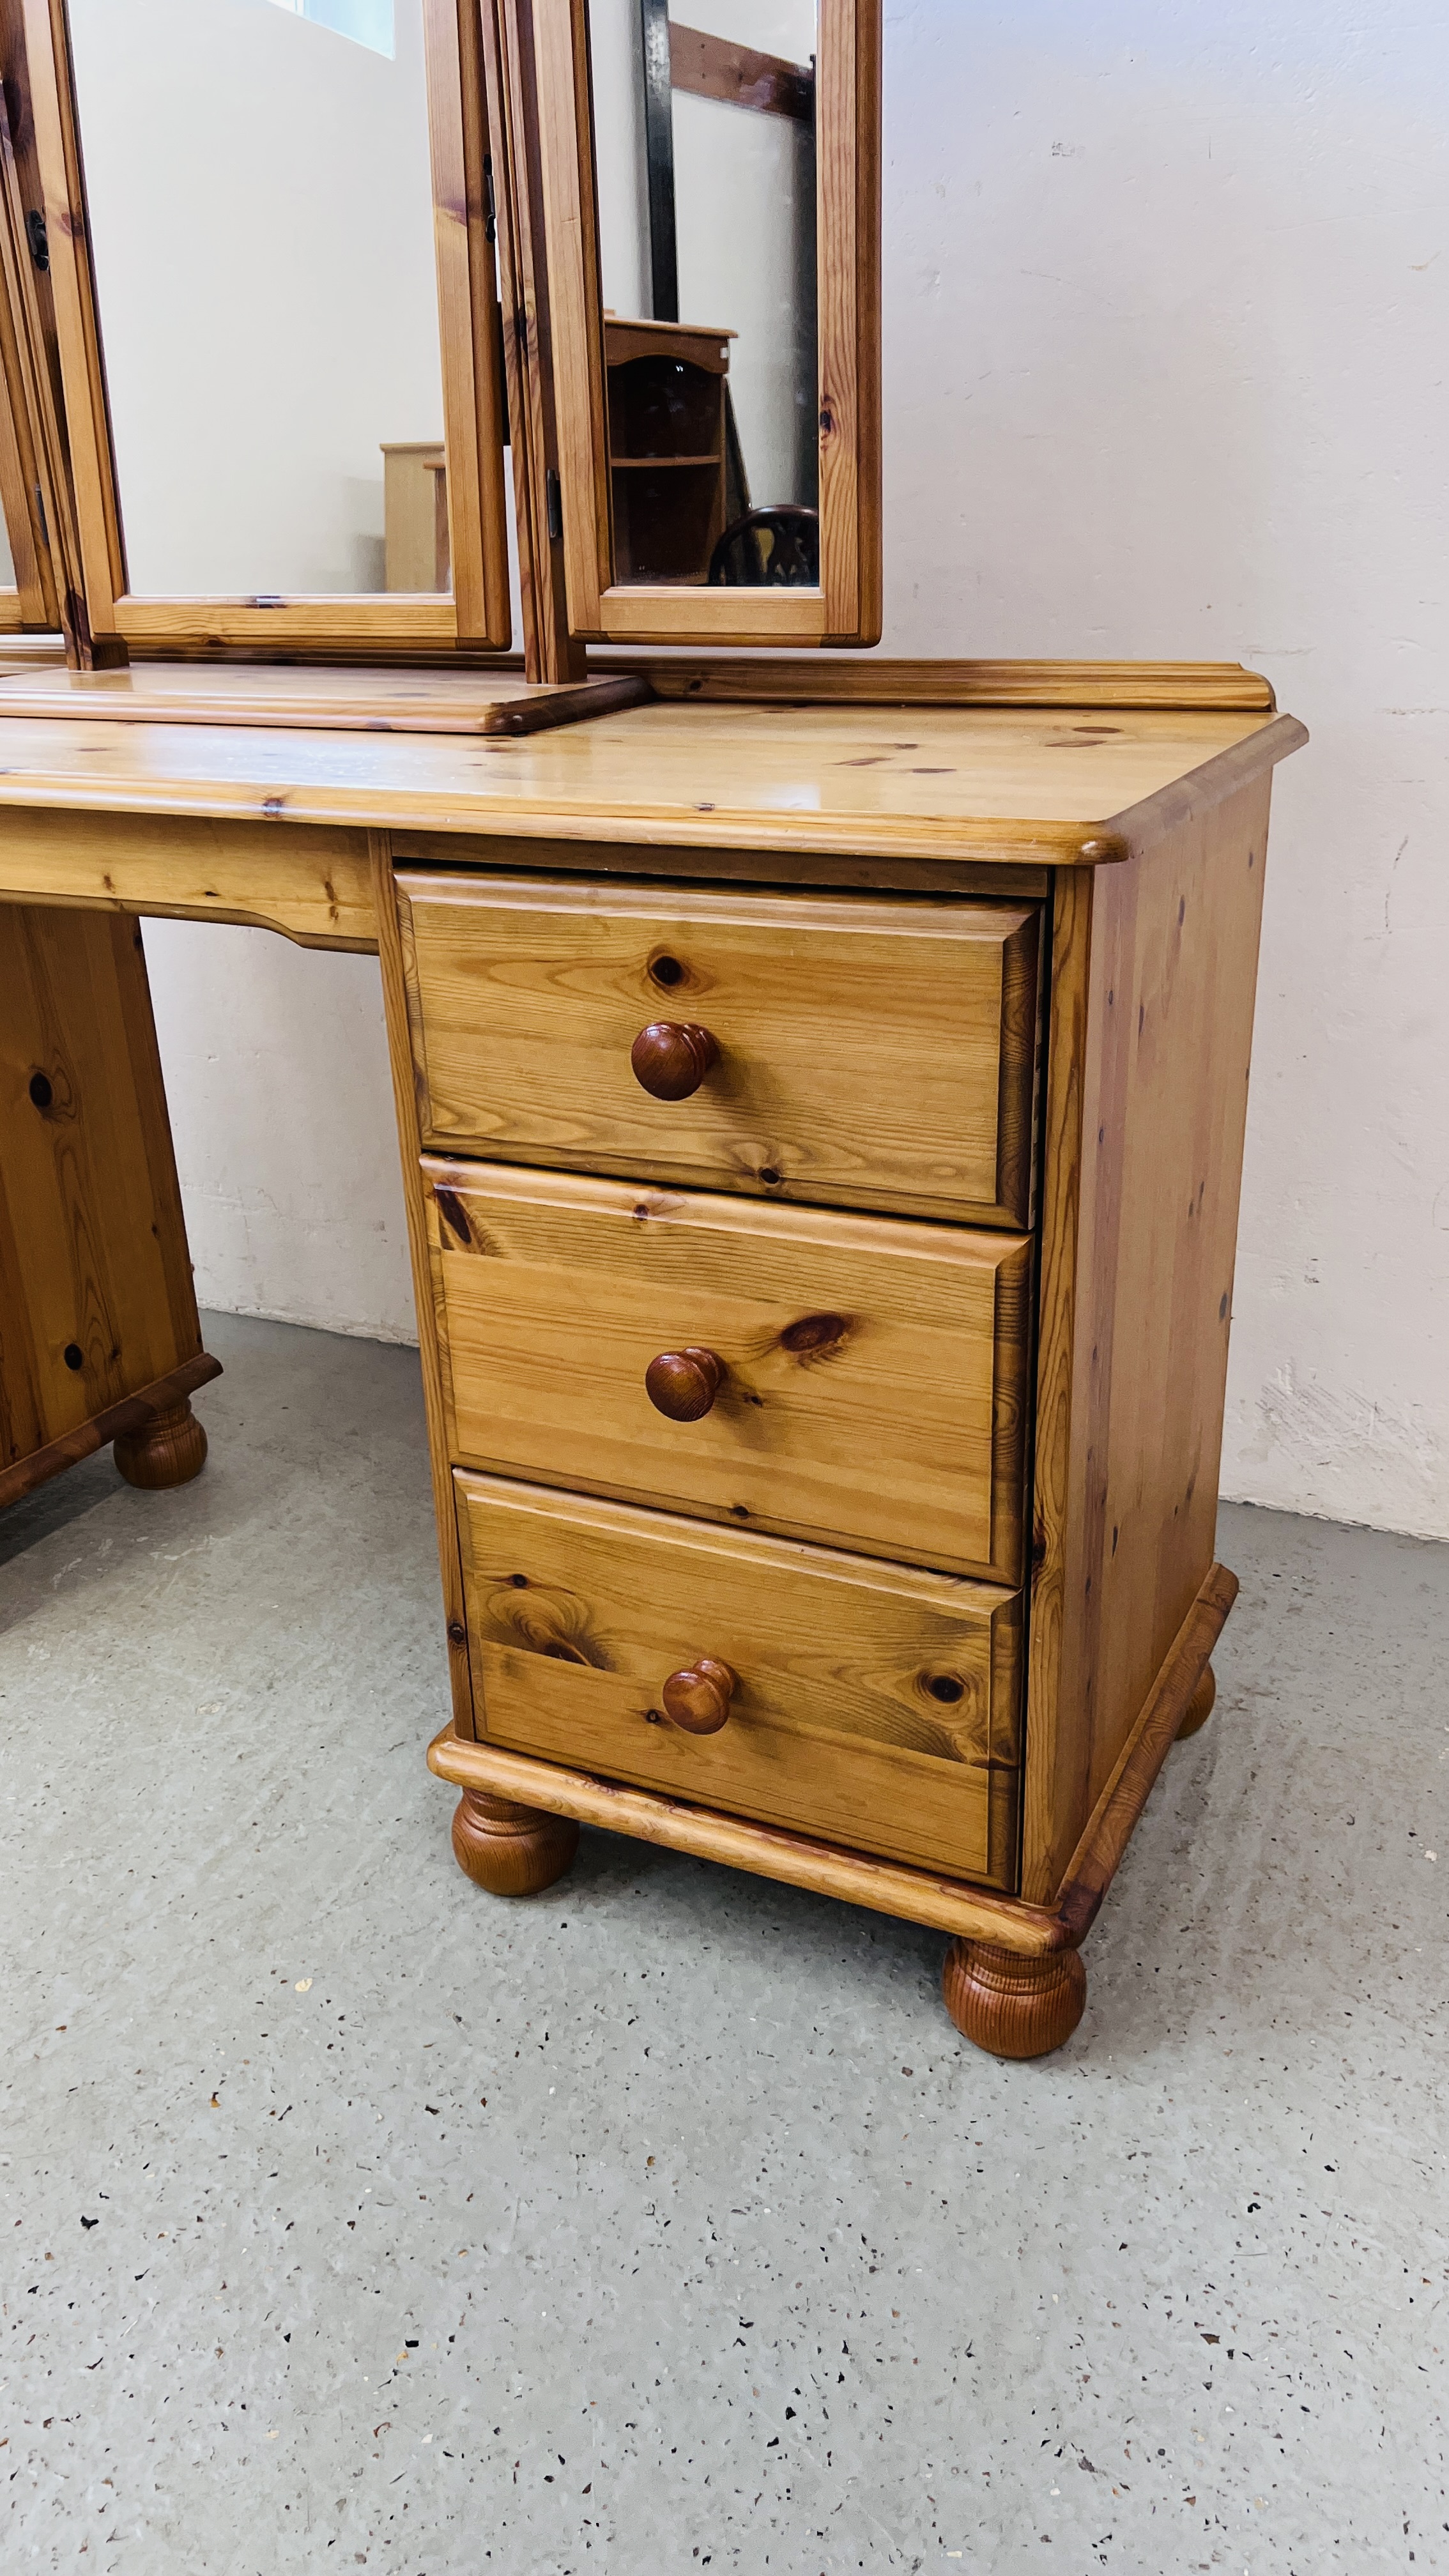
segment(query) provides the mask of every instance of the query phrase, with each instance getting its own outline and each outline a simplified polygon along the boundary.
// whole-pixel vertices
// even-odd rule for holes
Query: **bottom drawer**
[[[1021,1595],[966,1581],[455,1470],[479,1736],[494,1743],[856,1848],[1009,1889],[1015,1886],[1021,1632]],[[692,1733],[686,1721],[722,1717],[716,1732]]]

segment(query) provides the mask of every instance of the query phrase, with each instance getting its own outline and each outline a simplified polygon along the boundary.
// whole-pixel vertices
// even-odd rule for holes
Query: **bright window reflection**
[[[390,59],[395,55],[394,0],[274,0],[274,5],[327,28]]]

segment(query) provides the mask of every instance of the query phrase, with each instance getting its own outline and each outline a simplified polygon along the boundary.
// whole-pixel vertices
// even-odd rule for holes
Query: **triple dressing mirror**
[[[874,642],[879,636],[878,0],[532,0],[558,433],[560,500],[570,625],[577,634],[625,642]]]
[[[0,639],[24,631],[52,635],[61,625],[61,610],[51,558],[46,517],[40,502],[40,485],[33,445],[33,430],[20,361],[3,316],[0,321],[0,451]]]
[[[17,574],[12,612],[0,573],[0,628],[52,614],[58,585],[83,655],[392,656],[500,649],[510,642],[504,362],[512,394],[525,646],[531,676],[579,675],[588,642],[739,646],[873,643],[879,637],[879,0],[0,0],[6,47],[6,186],[0,323],[30,346],[28,427],[8,343],[0,351],[14,434],[0,420],[0,486]],[[63,525],[54,579],[38,539],[45,473]]]
[[[376,650],[509,641],[501,402],[480,44],[469,0],[25,0],[37,143],[91,627],[144,649],[308,645]]]

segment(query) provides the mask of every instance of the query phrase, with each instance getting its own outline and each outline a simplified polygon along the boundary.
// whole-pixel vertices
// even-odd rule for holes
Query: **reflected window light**
[[[394,0],[273,0],[273,4],[391,59],[395,53]]]

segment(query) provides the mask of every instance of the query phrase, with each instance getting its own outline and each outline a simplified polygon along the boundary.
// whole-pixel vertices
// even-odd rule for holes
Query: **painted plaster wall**
[[[1265,671],[1315,739],[1279,776],[1269,877],[1223,1482],[1229,1495],[1443,1537],[1449,1534],[1449,1068],[1443,996],[1449,939],[1449,473],[1444,352],[1449,343],[1449,22],[1422,0],[1380,12],[1309,0],[1059,0],[886,0],[886,651],[1235,657]],[[290,951],[261,933],[172,926],[148,933],[202,1294],[216,1303],[393,1336],[406,1332],[409,1300],[374,967]]]

